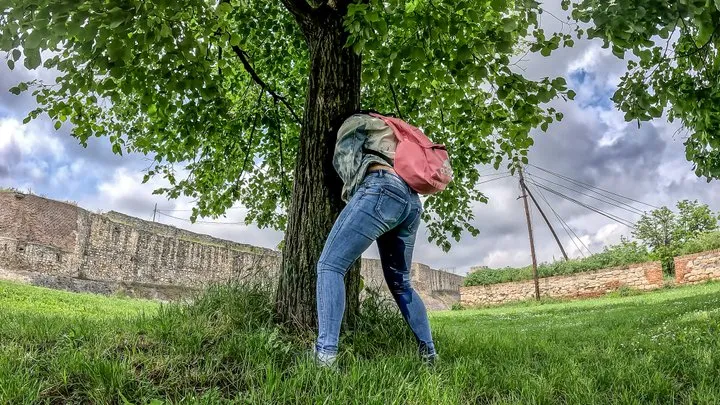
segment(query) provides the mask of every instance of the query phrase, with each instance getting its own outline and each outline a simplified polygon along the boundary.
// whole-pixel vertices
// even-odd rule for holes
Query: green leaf
[[[42,40],[43,36],[39,29],[36,29],[28,35],[25,39],[23,45],[24,49],[34,49],[39,47]]]
[[[112,150],[114,154],[121,155],[122,155],[122,149],[120,144],[116,143],[115,142],[112,146]]]
[[[566,79],[562,77],[554,78],[551,84],[554,89],[560,91],[564,91],[567,85]]]
[[[216,10],[216,14],[221,17],[225,16],[231,12],[233,8],[231,4],[228,2],[221,2],[218,6]]]
[[[696,41],[696,46],[701,47],[705,46],[708,43],[715,32],[714,24],[710,23],[703,22],[699,26],[699,30],[698,35]]]
[[[512,32],[516,30],[518,26],[517,21],[513,19],[509,18],[503,20],[503,31],[508,32]]]
[[[570,100],[574,100],[576,96],[576,92],[573,90],[568,90],[567,95]]]
[[[124,15],[120,14],[114,14],[114,16],[115,16],[111,22],[108,27],[111,29],[115,29],[121,25],[125,22],[126,18]]]
[[[491,6],[494,10],[499,12],[504,11],[507,9],[507,4],[506,0],[491,0]]]
[[[13,49],[12,53],[12,57],[14,61],[18,61],[20,59],[21,55],[21,51],[18,49]]]
[[[160,37],[163,38],[172,36],[172,31],[170,27],[165,23],[162,23],[161,28],[159,32]]]
[[[12,59],[8,59],[7,62],[8,67],[10,70],[14,70],[15,64],[15,63]]]
[[[24,65],[28,70],[32,70],[37,68],[41,63],[40,49],[34,48],[36,49],[25,49],[25,56]]]
[[[60,121],[56,121],[54,124],[54,128],[55,130],[59,130],[61,127],[62,123]]]

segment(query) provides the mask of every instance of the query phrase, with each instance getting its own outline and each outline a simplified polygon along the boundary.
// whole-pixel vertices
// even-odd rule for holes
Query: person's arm
[[[339,129],[333,159],[333,165],[336,171],[346,185],[351,182],[356,175],[362,164],[362,148],[367,136],[365,128],[365,116],[361,115],[353,115],[345,121]]]

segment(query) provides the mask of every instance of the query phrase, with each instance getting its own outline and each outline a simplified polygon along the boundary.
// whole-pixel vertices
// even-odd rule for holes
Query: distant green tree
[[[712,212],[706,204],[701,204],[696,200],[692,201],[684,200],[677,203],[678,212],[677,221],[674,238],[679,243],[684,243],[702,233],[712,231],[718,229],[718,215]]]
[[[682,200],[676,204],[678,212],[674,212],[667,207],[661,207],[646,214],[637,222],[632,235],[650,248],[654,258],[662,261],[666,273],[671,274],[674,270],[674,263],[673,258],[681,251],[684,244],[701,234],[718,229],[718,216],[712,212],[707,204],[701,204],[697,201]]]
[[[673,235],[676,233],[677,225],[677,220],[675,215],[668,207],[662,207],[652,211],[648,214],[643,215],[639,221],[635,224],[635,229],[632,233],[633,236],[641,241],[653,250],[659,247],[672,245],[674,241]]]

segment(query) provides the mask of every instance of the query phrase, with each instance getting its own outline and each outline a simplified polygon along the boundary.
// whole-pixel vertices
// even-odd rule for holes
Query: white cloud
[[[62,159],[65,152],[64,147],[54,135],[48,135],[46,130],[38,125],[25,125],[14,118],[4,118],[0,120],[0,154],[5,152],[18,153],[22,156],[43,156],[50,157],[55,161]]]

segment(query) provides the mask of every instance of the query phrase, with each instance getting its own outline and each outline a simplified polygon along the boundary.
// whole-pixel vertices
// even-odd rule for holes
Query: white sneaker
[[[332,369],[337,370],[337,355],[329,354],[318,352],[313,348],[313,355],[315,362],[318,366]]]

